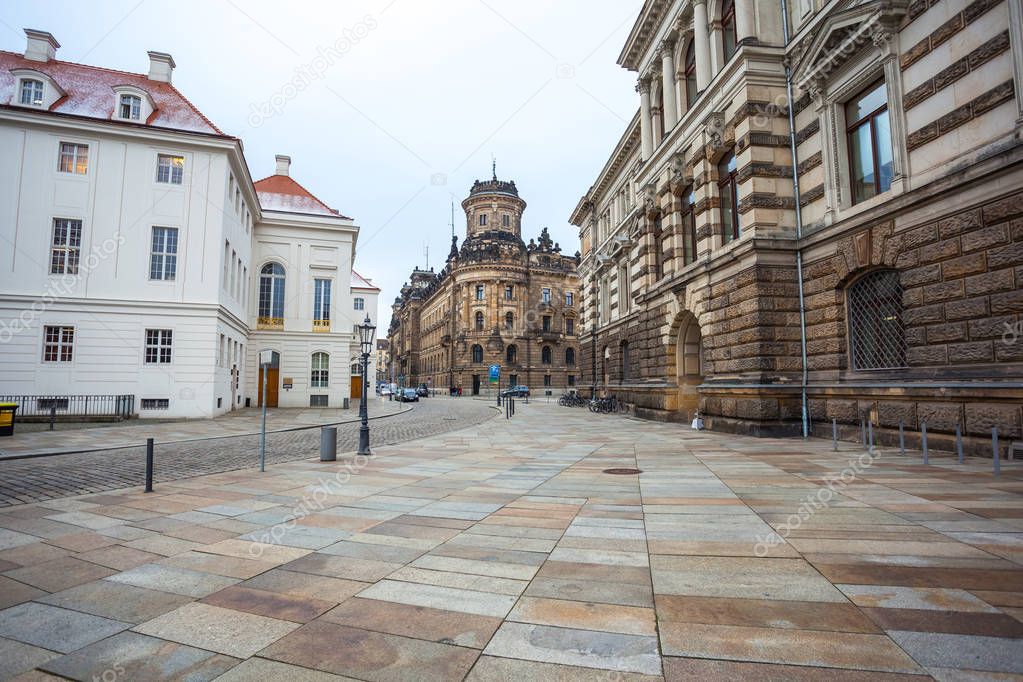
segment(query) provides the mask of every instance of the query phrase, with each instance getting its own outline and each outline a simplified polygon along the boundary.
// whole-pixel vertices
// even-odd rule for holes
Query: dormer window
[[[19,103],[26,106],[41,107],[43,104],[43,82],[39,80],[26,78],[21,80]]]
[[[120,95],[120,118],[127,120],[140,120],[141,116],[141,97],[135,95],[125,94]]]

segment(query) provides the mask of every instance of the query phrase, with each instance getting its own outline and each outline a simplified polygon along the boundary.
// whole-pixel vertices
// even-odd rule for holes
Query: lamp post
[[[360,410],[360,418],[361,422],[358,455],[371,456],[369,441],[368,412],[367,405],[367,383],[368,363],[374,338],[375,328],[367,314],[362,325],[358,325],[362,355],[362,392]]]

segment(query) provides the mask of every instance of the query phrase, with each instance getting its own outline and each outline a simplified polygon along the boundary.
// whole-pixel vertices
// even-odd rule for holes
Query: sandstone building
[[[570,219],[580,230],[586,327],[580,335],[585,382],[634,402],[638,414],[661,419],[689,419],[698,408],[710,428],[757,433],[830,433],[832,418],[858,438],[860,419],[868,418],[891,443],[901,422],[914,433],[925,420],[931,436],[947,446],[958,423],[968,438],[966,447],[990,452],[991,428],[998,425],[1004,442],[1020,438],[1023,366],[1023,166],[1023,14],[1020,0],[789,0],[781,6],[767,0],[646,0],[619,57],[620,65],[638,74],[639,109]]]
[[[425,383],[440,390],[461,386],[464,394],[477,394],[487,389],[489,366],[501,365],[501,386],[524,384],[536,395],[576,385],[580,373],[578,347],[579,282],[576,271],[580,255],[563,255],[544,227],[538,240],[524,243],[521,236],[522,218],[526,206],[513,182],[497,180],[496,173],[490,181],[476,181],[462,205],[466,215],[467,235],[460,248],[455,236],[445,265],[439,273],[416,268],[392,306],[393,315],[388,333],[390,348],[390,374],[404,387]]]

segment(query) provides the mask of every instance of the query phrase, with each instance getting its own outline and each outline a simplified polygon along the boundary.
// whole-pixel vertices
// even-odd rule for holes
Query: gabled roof
[[[173,130],[220,135],[225,135],[170,83],[148,79],[146,75],[108,69],[58,60],[44,62],[26,59],[21,54],[0,50],[0,105],[8,105],[15,99],[18,79],[11,71],[19,68],[44,73],[66,93],[47,110],[54,113],[77,116],[131,125],[142,125]],[[113,88],[126,85],[136,87],[148,93],[156,108],[146,122],[126,122],[113,118],[117,99]]]
[[[304,214],[336,217],[350,219],[327,205],[290,177],[286,175],[275,174],[262,179],[254,183],[261,207],[265,210]]]
[[[353,269],[352,271],[351,288],[367,290],[379,292],[381,290],[372,284],[369,280],[363,277]]]

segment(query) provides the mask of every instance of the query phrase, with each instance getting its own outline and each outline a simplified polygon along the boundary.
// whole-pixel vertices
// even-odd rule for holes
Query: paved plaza
[[[375,457],[326,463],[307,458],[273,465],[262,475],[250,468],[159,483],[151,495],[134,488],[0,508],[0,677],[17,679],[362,680],[901,680],[1020,679],[1023,667],[1023,467],[1008,461],[995,479],[988,461],[931,457],[931,464],[885,452],[874,459],[850,444],[833,453],[829,442],[738,437],[549,405],[520,403],[514,420],[496,417],[475,426],[375,449]]]

